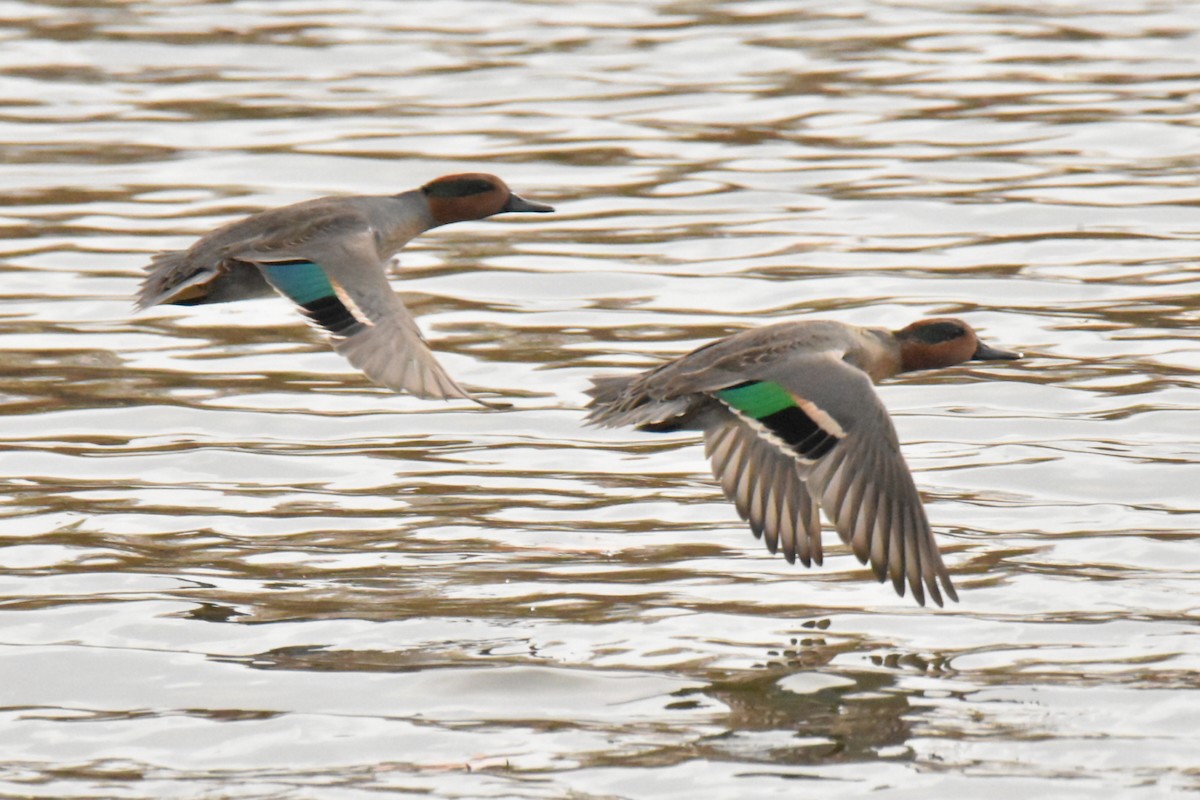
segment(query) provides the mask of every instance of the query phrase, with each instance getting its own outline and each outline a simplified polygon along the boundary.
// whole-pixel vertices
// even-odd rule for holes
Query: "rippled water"
[[[426,794],[443,797],[1056,797],[1157,797],[1200,788],[1200,607],[1198,423],[1200,181],[1200,14],[1191,2],[516,2],[251,2],[0,3],[0,359],[0,481],[0,793],[7,797],[351,798]],[[1030,359],[906,377],[882,388],[964,602],[939,612],[893,596],[839,547],[821,570],[805,571],[766,554],[715,489],[695,438],[581,428],[588,375],[648,365],[735,329],[809,314],[896,327],[929,313],[955,313]],[[425,235],[405,250],[402,289],[454,376],[516,403],[508,414],[398,396],[373,386],[313,336],[283,300],[132,313],[130,299],[147,259],[242,213],[325,194],[394,192],[462,170],[496,171],[523,195],[558,205],[557,215],[462,224]]]

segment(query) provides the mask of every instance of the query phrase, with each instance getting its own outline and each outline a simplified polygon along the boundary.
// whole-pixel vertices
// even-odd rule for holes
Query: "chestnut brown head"
[[[1021,358],[1021,354],[992,347],[980,341],[973,330],[967,323],[951,318],[933,318],[918,321],[894,333],[900,347],[901,371],[908,371],[948,367],[971,360],[1008,360]]]
[[[421,190],[425,197],[436,225],[443,225],[461,221],[481,219],[503,212],[531,212],[542,213],[554,211],[551,206],[526,200],[513,193],[499,177],[482,173],[466,173],[440,177],[424,185]]]

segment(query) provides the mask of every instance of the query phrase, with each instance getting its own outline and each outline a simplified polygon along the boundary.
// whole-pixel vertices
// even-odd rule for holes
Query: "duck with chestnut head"
[[[588,421],[603,428],[630,425],[647,432],[700,431],[716,477],[726,495],[772,553],[781,550],[788,561],[820,565],[823,557],[819,511],[822,507],[838,533],[881,583],[889,579],[902,597],[908,589],[922,606],[927,595],[939,606],[958,597],[934,539],[912,477],[900,451],[895,428],[872,383],[904,372],[950,367],[970,360],[1017,359],[1021,355],[982,343],[968,324],[954,318],[923,319],[897,331],[820,320],[792,322],[744,331],[709,344],[639,375],[593,378]]]
[[[419,188],[395,195],[326,197],[260,212],[217,228],[185,250],[162,253],[152,258],[135,303],[140,310],[160,303],[190,305],[235,301],[279,293],[294,302],[308,321],[325,334],[334,349],[378,384],[426,398],[469,398],[481,404],[447,374],[434,357],[408,309],[390,287],[385,270],[390,258],[415,236],[434,227],[506,213],[546,213],[554,208],[519,197],[500,178],[485,174],[460,174],[441,177]]]

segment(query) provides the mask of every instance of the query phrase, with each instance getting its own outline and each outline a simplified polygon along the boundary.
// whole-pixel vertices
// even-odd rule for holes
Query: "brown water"
[[[5,797],[222,798],[515,797],[1156,797],[1200,789],[1200,468],[1200,270],[1200,12],[1192,2],[515,2],[253,2],[0,3],[0,37],[0,402],[0,794]],[[928,313],[954,313],[1031,358],[899,379],[882,388],[964,602],[939,612],[893,596],[839,547],[823,569],[808,572],[767,555],[715,489],[695,438],[582,429],[580,409],[590,374],[647,365],[739,328],[811,314],[894,327]],[[397,396],[370,384],[316,338],[283,300],[132,313],[130,299],[147,258],[251,210],[327,194],[393,192],[464,169],[498,172],[521,194],[558,205],[559,214],[464,224],[424,235],[405,252],[402,288],[450,371],[517,404],[509,414]]]

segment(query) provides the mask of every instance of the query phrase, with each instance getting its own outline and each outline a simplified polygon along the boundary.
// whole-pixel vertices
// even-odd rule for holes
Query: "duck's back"
[[[706,392],[725,387],[745,380],[748,373],[761,370],[768,365],[778,364],[796,356],[811,356],[826,353],[836,353],[839,358],[848,353],[867,347],[862,329],[833,320],[806,320],[782,323],[746,330],[703,346],[644,375],[639,388],[658,398],[669,399],[697,392]]]
[[[371,227],[373,221],[369,201],[386,198],[346,197],[342,198],[320,198],[261,212],[223,225],[201,238],[188,249],[157,254],[147,268],[149,274],[143,283],[137,303],[140,308],[162,303],[191,305],[232,301],[270,295],[274,292],[255,264],[258,259],[285,258],[318,258],[321,250],[341,236]]]
[[[833,320],[805,320],[749,329],[705,345],[661,366],[634,376],[604,377],[593,379],[590,421],[603,426],[635,425],[654,430],[670,430],[704,424],[704,412],[717,403],[711,393],[787,368],[790,360],[829,354],[840,359],[845,353],[868,346],[861,329]]]

